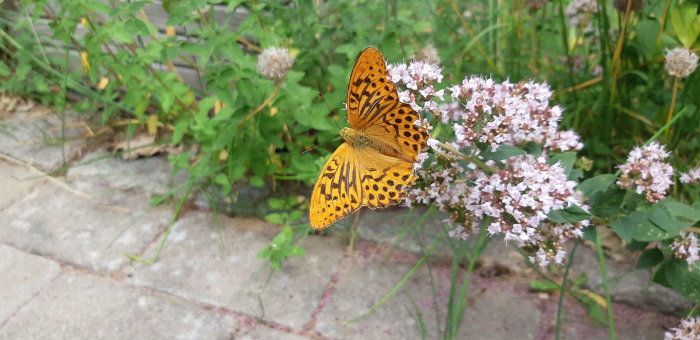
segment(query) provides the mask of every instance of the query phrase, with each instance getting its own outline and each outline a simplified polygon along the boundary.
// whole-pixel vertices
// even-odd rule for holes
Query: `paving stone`
[[[652,282],[650,269],[635,269],[635,261],[621,262],[606,259],[606,266],[610,290],[613,301],[623,303],[644,310],[670,314],[675,314],[693,307],[691,302],[674,290]],[[571,269],[574,273],[585,273],[588,279],[585,287],[601,295],[604,293],[600,269],[595,249],[587,246],[581,246],[577,250]]]
[[[0,241],[30,252],[47,255],[60,261],[102,272],[112,272],[121,268],[129,261],[121,253],[139,253],[151,242],[168,222],[172,213],[165,208],[150,208],[147,197],[115,191],[110,196],[97,198],[93,197],[86,198],[55,183],[49,183],[39,188],[4,210],[0,211],[0,221],[5,221],[0,231]]]
[[[343,252],[336,240],[317,236],[308,236],[302,245],[306,250],[306,255],[292,258],[284,262],[281,272],[271,272],[268,261],[257,258],[256,254],[268,244],[280,228],[257,219],[219,217],[226,253],[220,254],[219,238],[210,212],[195,212],[181,218],[175,225],[172,233],[157,262],[151,265],[136,263],[128,273],[132,276],[131,281],[136,284],[151,287],[188,299],[203,302],[276,322],[295,329],[301,329],[311,316]],[[149,256],[156,250],[152,247],[145,253]]]
[[[379,210],[364,209],[360,212],[361,216],[357,228],[358,235],[364,239],[383,244],[389,244],[403,250],[415,253],[421,253],[428,249],[435,238],[443,233],[445,214],[438,212],[430,212],[426,209],[421,207],[412,209],[397,207]],[[432,250],[433,256],[450,256],[450,249],[442,242]],[[351,224],[355,217],[351,216],[339,223]]]
[[[679,322],[679,318],[672,316],[639,310],[620,304],[614,304],[613,308],[616,339],[635,340],[650,340],[662,339],[665,329],[676,326]],[[568,297],[564,299],[560,335],[562,339],[609,339],[609,331],[606,324],[597,322],[587,315],[586,306]],[[540,338],[551,339],[555,338],[556,316],[558,295],[553,294],[545,303],[543,308],[548,319],[542,323],[541,328],[542,333]]]
[[[232,316],[216,313],[174,301],[165,297],[155,296],[136,288],[112,280],[75,272],[71,272],[63,275],[22,309],[0,329],[0,339],[79,339],[83,338],[106,339],[229,339],[235,330],[237,322]]]
[[[0,211],[29,193],[36,186],[46,183],[48,179],[44,177],[41,177],[41,174],[28,168],[12,164],[3,160],[0,160],[0,186],[2,189],[2,195],[0,195]]]
[[[162,195],[187,179],[184,171],[180,171],[177,177],[172,177],[172,170],[165,156],[156,156],[130,160],[122,160],[108,153],[103,148],[86,155],[75,165],[68,170],[66,177],[79,190],[84,182],[98,185],[94,188],[104,188],[124,190],[134,190]]]
[[[80,119],[79,114],[72,112],[66,112],[63,120],[57,113],[43,110],[42,112],[19,112],[11,115],[9,119],[0,121],[0,150],[5,153],[45,171],[56,170],[78,153],[85,144],[85,140],[82,136],[87,132],[84,126],[75,123]]]
[[[55,262],[32,254],[28,254],[6,245],[0,244],[0,286],[0,325],[4,323],[17,309],[26,303],[39,291],[48,284],[60,271],[60,266]]]
[[[255,328],[246,330],[239,333],[235,336],[235,340],[267,340],[271,339],[280,340],[305,340],[310,338],[287,332],[285,332],[264,326],[258,325]]]

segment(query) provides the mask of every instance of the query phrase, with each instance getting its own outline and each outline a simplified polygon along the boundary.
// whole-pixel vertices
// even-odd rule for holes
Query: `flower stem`
[[[615,338],[614,321],[614,317],[612,309],[612,304],[609,287],[607,275],[606,265],[599,234],[596,230],[595,237],[595,243],[599,265],[601,270],[601,274],[606,302],[608,321],[609,335],[610,333],[609,339],[614,340]]]
[[[275,86],[271,94],[265,100],[261,105],[252,111],[239,123],[238,128],[240,128],[249,120],[256,114],[262,110],[262,109],[270,104],[276,95],[279,89],[279,85],[278,82],[275,82]]]
[[[675,108],[677,93],[679,85],[679,77],[674,77],[673,89],[672,98],[671,104],[667,115],[667,126],[671,121],[673,116],[673,112]],[[670,132],[670,129],[667,129],[665,133],[665,137],[669,137],[668,136]]]
[[[569,259],[567,262],[560,287],[560,293],[557,306],[556,322],[555,327],[555,338],[556,340],[560,339],[561,318],[563,301],[564,297],[567,292],[566,284],[568,277],[570,268],[577,248],[580,243],[578,238],[574,240],[574,245],[569,255]]]
[[[500,171],[498,168],[492,167],[488,165],[476,158],[471,156],[468,156],[461,152],[446,144],[440,142],[438,145],[441,148],[447,151],[458,159],[470,162],[474,164],[481,169],[487,171],[491,173],[497,173]]]

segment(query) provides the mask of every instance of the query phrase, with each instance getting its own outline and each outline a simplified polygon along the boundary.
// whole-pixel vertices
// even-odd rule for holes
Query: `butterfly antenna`
[[[319,96],[327,107],[328,111],[330,112],[332,111],[329,106],[322,94],[319,91]],[[335,119],[335,116],[330,117],[332,118],[335,124],[339,131],[341,128]]]
[[[322,145],[330,139],[336,136],[329,136],[322,142],[320,144],[313,147],[309,149],[302,152],[302,154],[304,154],[311,151],[316,149]]]

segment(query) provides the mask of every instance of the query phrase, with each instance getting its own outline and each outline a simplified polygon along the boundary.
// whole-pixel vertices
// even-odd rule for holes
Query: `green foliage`
[[[260,258],[264,258],[268,259],[273,269],[281,271],[282,261],[292,256],[301,256],[305,254],[305,250],[294,243],[294,233],[291,226],[284,226],[281,231],[272,241],[269,246],[260,251],[257,256]]]

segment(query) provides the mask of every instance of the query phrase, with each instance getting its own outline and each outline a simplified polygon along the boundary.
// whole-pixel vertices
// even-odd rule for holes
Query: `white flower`
[[[698,247],[698,241],[696,235],[692,232],[681,232],[679,240],[675,240],[671,245],[671,249],[674,251],[675,258],[685,259],[689,264],[693,264],[699,260],[700,260],[700,250]]]
[[[668,189],[673,183],[672,177],[674,172],[672,166],[664,161],[671,154],[666,151],[664,146],[655,141],[644,147],[635,147],[630,153],[627,162],[617,167],[622,170],[622,174],[617,181],[617,185],[623,188],[632,189],[638,194],[644,195],[647,201],[652,202],[656,202],[664,198]]]
[[[695,168],[691,169],[686,173],[682,173],[680,176],[680,182],[687,184],[696,184],[700,183],[700,166]]]
[[[689,318],[682,319],[680,324],[676,327],[672,328],[668,331],[664,333],[664,340],[696,340],[700,338],[700,317],[687,317]]]
[[[257,69],[262,76],[268,79],[278,81],[284,78],[293,65],[295,57],[290,55],[289,51],[285,48],[270,47],[262,51],[258,58]]]
[[[698,56],[694,53],[684,48],[676,48],[671,50],[666,50],[665,60],[666,58],[665,68],[666,72],[673,77],[684,78],[694,72],[698,64]]]

